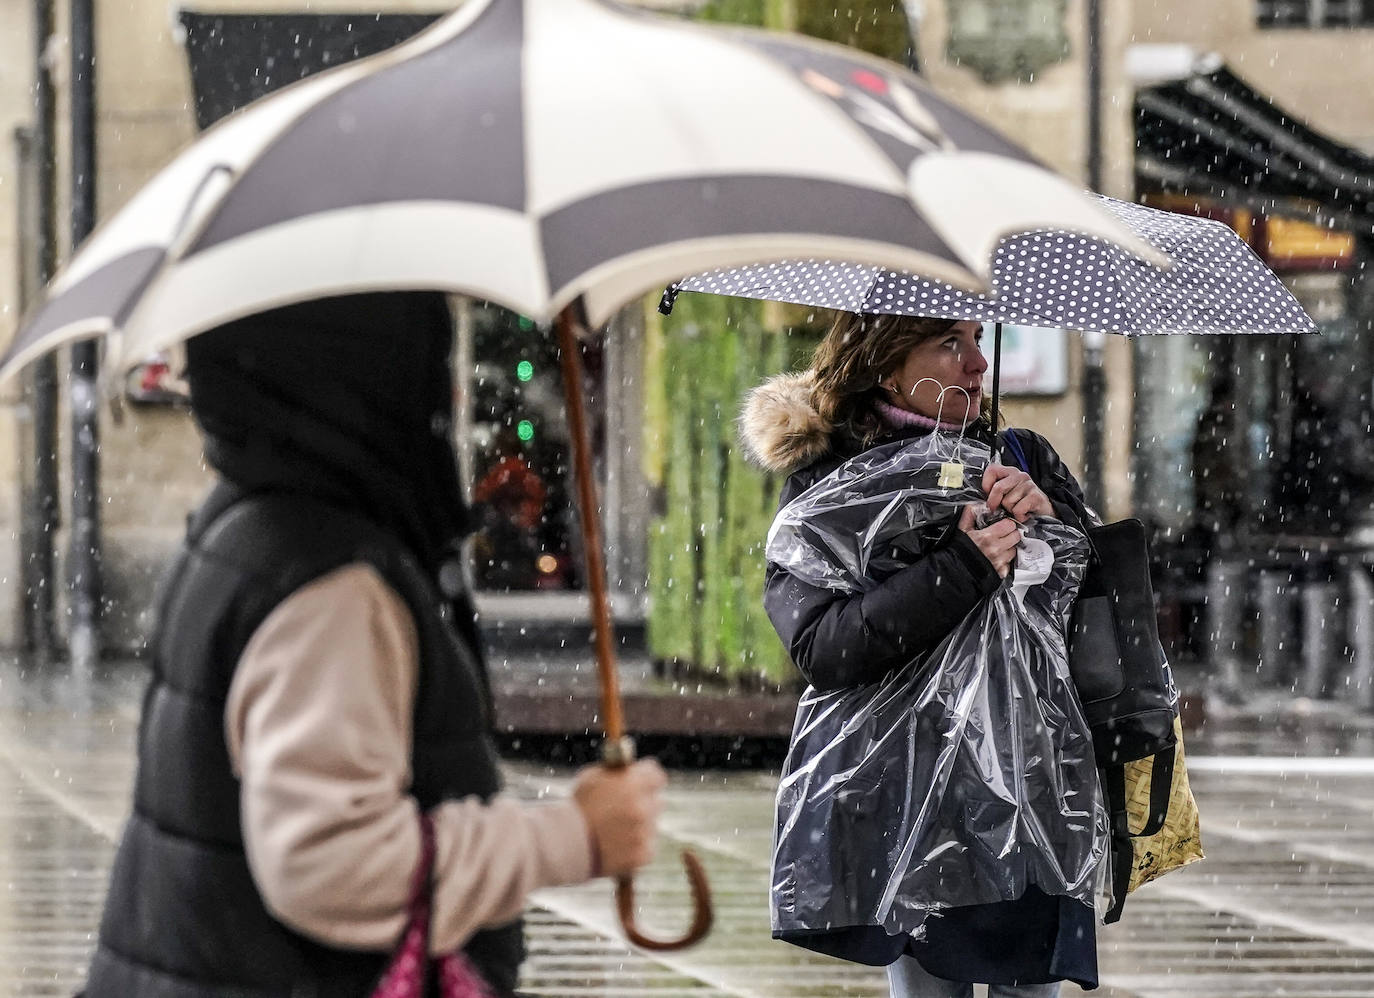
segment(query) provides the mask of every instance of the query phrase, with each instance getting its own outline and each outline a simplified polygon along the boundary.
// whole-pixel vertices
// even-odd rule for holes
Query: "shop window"
[[[1300,535],[1341,533],[1367,520],[1369,497],[1369,345],[1361,339],[1350,299],[1351,285],[1347,275],[1310,273],[1286,277],[1286,282],[1319,325],[1321,336],[1290,338],[1274,386],[1272,514],[1263,521],[1277,532]]]
[[[1374,26],[1374,0],[1257,0],[1257,23],[1260,28],[1289,28],[1336,29]]]
[[[475,304],[458,327],[462,353],[471,358],[458,371],[466,404],[466,440],[460,440],[467,489],[476,520],[471,549],[473,574],[478,588],[502,592],[580,588],[571,459],[558,354],[549,329],[495,305]],[[595,381],[599,368],[589,362],[589,377]]]

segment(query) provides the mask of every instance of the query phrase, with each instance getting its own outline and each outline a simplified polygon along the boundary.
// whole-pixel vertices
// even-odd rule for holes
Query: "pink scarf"
[[[948,431],[959,432],[968,430],[963,424],[939,421],[893,405],[882,400],[876,400],[875,409],[883,420],[890,426],[898,429],[912,427],[927,430],[939,429]]]

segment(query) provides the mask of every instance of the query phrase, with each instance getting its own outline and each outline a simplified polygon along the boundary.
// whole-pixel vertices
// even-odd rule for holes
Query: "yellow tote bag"
[[[1198,809],[1188,779],[1180,720],[1176,716],[1174,723],[1176,757],[1174,763],[1167,815],[1161,828],[1153,835],[1132,837],[1133,858],[1128,893],[1166,873],[1203,859]],[[1154,756],[1127,763],[1124,767],[1128,819],[1131,829],[1146,828],[1150,811],[1151,781]]]

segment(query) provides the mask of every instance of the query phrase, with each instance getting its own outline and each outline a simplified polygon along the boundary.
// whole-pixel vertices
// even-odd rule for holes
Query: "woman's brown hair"
[[[883,427],[873,404],[884,397],[878,382],[898,368],[910,350],[925,341],[948,332],[959,320],[917,316],[857,313],[842,313],[816,349],[811,364],[814,380],[812,402],[818,413],[834,427],[849,432],[863,447],[871,444]],[[984,394],[984,417],[988,417],[989,401]]]

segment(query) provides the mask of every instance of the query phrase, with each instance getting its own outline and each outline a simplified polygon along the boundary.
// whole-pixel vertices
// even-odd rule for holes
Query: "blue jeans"
[[[930,975],[914,957],[904,955],[887,967],[887,971],[892,998],[972,998],[974,984],[950,981]],[[988,998],[1059,998],[1060,982],[1046,984],[1024,985],[989,985]]]

